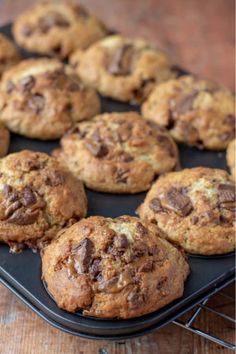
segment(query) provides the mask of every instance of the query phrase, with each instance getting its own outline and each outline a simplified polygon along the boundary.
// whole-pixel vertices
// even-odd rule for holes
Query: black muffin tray
[[[28,306],[41,317],[51,324],[59,329],[77,336],[95,339],[106,339],[119,340],[145,334],[161,327],[172,321],[196,305],[206,297],[216,292],[234,280],[235,257],[233,253],[222,256],[215,256],[205,257],[189,255],[189,261],[191,269],[191,273],[187,280],[183,297],[155,312],[141,317],[125,320],[98,319],[84,316],[80,313],[72,314],[58,308],[53,300],[47,292],[41,280],[41,263],[39,254],[27,249],[19,254],[13,254],[9,252],[9,247],[0,243],[0,281],[13,292]],[[145,192],[134,195],[115,195],[95,192],[87,190],[88,203],[89,207],[88,216],[95,215],[114,217],[126,214],[135,215],[135,210],[145,198]],[[181,167],[205,166],[226,169],[225,153],[221,152],[200,151],[196,149],[180,145]],[[59,145],[58,141],[51,141],[45,142],[28,139],[12,134],[10,152],[15,152],[24,149],[29,149],[37,151],[50,152]],[[102,112],[139,110],[139,106],[133,106],[102,98]],[[11,37],[10,25],[0,29],[0,31]],[[37,56],[22,51],[23,57]]]

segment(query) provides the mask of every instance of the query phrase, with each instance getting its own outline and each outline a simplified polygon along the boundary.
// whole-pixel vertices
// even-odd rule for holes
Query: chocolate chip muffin
[[[123,36],[114,35],[99,41],[84,51],[78,50],[70,57],[70,63],[76,70],[79,76],[86,85],[94,88],[99,91],[102,95],[107,96],[122,101],[140,102],[144,100],[150,92],[155,83],[159,83],[172,77],[175,76],[174,72],[171,67],[171,63],[168,57],[163,53],[141,39],[133,40],[122,37]]]
[[[0,157],[2,157],[6,155],[9,147],[10,141],[10,135],[8,130],[1,124],[0,125]]]
[[[55,59],[40,58],[42,59],[34,59],[24,60],[16,66],[8,70],[3,76],[0,86],[0,120],[13,132],[32,138],[44,140],[59,138],[78,121],[89,119],[100,112],[100,102],[98,96],[94,90],[89,88],[85,88],[71,69]]]
[[[74,175],[79,177],[89,188],[98,191],[113,193],[135,193],[147,190],[157,175],[173,170],[178,166],[179,162],[177,147],[172,139],[164,129],[151,122],[145,121],[137,112],[128,112],[124,113],[107,113],[97,116],[92,120],[78,124],[61,139],[61,149],[54,151],[54,155],[64,164],[69,168]]]
[[[170,133],[177,142],[183,143],[200,148],[205,148],[211,150],[221,150],[226,148],[230,140],[234,139],[235,127],[235,99],[232,93],[225,88],[208,81],[198,79],[192,76],[186,76],[165,82],[155,88],[142,107],[142,114],[148,119],[150,119],[168,129]]]
[[[3,73],[6,70],[20,61],[21,58],[19,53],[13,42],[12,42],[4,35],[0,33],[0,78]]]
[[[139,217],[157,224],[165,237],[179,245],[189,252],[204,255],[223,254],[234,250],[235,244],[235,231],[234,227],[235,213],[235,187],[226,171],[201,167],[197,167],[167,174],[159,178],[149,191],[143,204],[139,207],[138,211]]]
[[[236,142],[236,138],[229,143],[229,144],[227,148],[227,152],[226,156],[227,160],[227,163],[230,169],[230,171],[233,177],[235,178],[236,176],[236,167],[235,160]]]
[[[183,295],[184,282],[189,272],[189,267],[183,253],[164,239],[159,236],[158,230],[154,225],[130,216],[124,216],[113,219],[97,216],[82,220],[64,231],[44,250],[42,258],[42,273],[48,289],[59,307],[71,312],[82,310],[84,315],[106,318],[128,318],[140,316],[155,311]]]
[[[78,48],[85,49],[96,41],[104,37],[108,32],[103,23],[95,17],[89,14],[85,8],[73,2],[50,1],[46,1],[35,5],[26,11],[16,19],[13,25],[13,34],[18,45],[29,51],[56,56],[62,59],[66,58],[71,52]]]
[[[24,245],[35,248],[40,248],[43,244],[51,239],[63,228],[68,226],[86,216],[87,202],[83,186],[81,182],[72,175],[69,171],[64,168],[53,158],[44,153],[34,152],[25,150],[20,152],[8,155],[7,157],[0,159],[0,241],[6,242],[14,250],[18,250]]]

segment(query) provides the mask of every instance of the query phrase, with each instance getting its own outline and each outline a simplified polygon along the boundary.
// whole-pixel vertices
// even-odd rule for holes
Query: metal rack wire
[[[222,339],[204,331],[194,326],[193,325],[194,321],[196,320],[200,313],[203,309],[210,312],[215,314],[215,315],[220,317],[235,324],[236,323],[235,319],[210,307],[206,305],[210,299],[213,295],[206,297],[200,304],[196,305],[193,312],[188,319],[184,321],[179,319],[173,321],[173,323],[189,331],[201,336],[202,337],[226,348],[235,351],[236,347],[236,345],[233,343],[228,342],[223,339]],[[221,291],[220,291],[216,293],[221,296],[226,298],[231,301],[235,301],[236,300],[232,297],[226,294]]]

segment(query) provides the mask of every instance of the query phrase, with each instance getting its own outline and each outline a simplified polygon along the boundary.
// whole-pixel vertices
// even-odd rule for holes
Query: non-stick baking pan
[[[125,320],[98,319],[84,316],[80,313],[72,314],[58,308],[41,281],[41,267],[40,256],[28,249],[19,254],[12,254],[6,245],[0,244],[0,281],[11,290],[36,313],[54,326],[62,330],[78,336],[97,339],[111,339],[118,340],[143,334],[159,328],[175,319],[198,303],[204,298],[233,281],[235,261],[233,253],[222,256],[203,257],[190,255],[189,260],[191,273],[186,283],[183,297],[157,311],[147,315],[136,318]],[[114,195],[94,192],[87,189],[89,206],[88,215],[100,215],[114,217],[126,214],[135,215],[135,210],[145,197],[145,192],[134,195]],[[217,152],[203,151],[180,145],[181,167],[206,166],[227,169],[224,152]],[[58,141],[42,142],[25,138],[12,134],[10,152],[14,152],[26,149],[49,152],[58,146]],[[139,106],[133,106],[102,98],[103,112],[139,110]],[[10,25],[0,29],[0,31],[11,37]],[[23,57],[36,56],[27,52],[22,51]]]

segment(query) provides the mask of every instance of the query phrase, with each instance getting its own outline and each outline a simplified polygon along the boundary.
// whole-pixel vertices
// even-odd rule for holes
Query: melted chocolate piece
[[[24,25],[21,27],[21,31],[22,35],[26,36],[24,37],[28,37],[33,33],[33,29],[28,25]]]
[[[29,209],[20,208],[16,210],[7,220],[8,223],[11,223],[19,225],[30,225],[34,223],[37,219],[39,214],[39,210],[36,210],[32,211]]]
[[[101,259],[99,258],[95,258],[97,259],[94,259],[90,267],[89,268],[89,273],[90,273],[92,278],[95,279],[97,279],[99,275],[100,275],[102,271],[101,264]]]
[[[92,258],[92,254],[94,249],[94,245],[92,241],[88,238],[84,238],[80,243],[78,246],[73,249],[74,267],[78,274],[79,273],[83,273],[88,272],[89,268]]]
[[[58,171],[51,172],[47,171],[46,170],[44,174],[43,172],[43,177],[45,184],[49,186],[54,187],[61,185],[65,182],[65,177]]]
[[[70,24],[66,18],[62,15],[60,13],[54,12],[50,12],[52,13],[49,13],[45,16],[40,18],[38,22],[38,26],[41,32],[46,33],[53,27],[55,26],[62,27],[68,27]]]
[[[234,210],[235,208],[235,186],[232,184],[219,184],[218,189],[218,198],[220,207],[223,208],[231,210]]]
[[[129,169],[118,169],[116,173],[115,179],[116,183],[121,183],[126,184],[128,179]]]
[[[114,53],[108,66],[108,70],[110,74],[117,75],[121,75],[125,76],[129,74],[130,74],[131,68],[131,64],[134,52],[134,49],[132,45],[126,44],[121,47],[117,48]]]
[[[89,140],[88,139],[85,143],[86,148],[90,151],[93,156],[100,158],[105,157],[109,152],[109,151],[106,145],[95,141]]]
[[[193,109],[193,103],[198,94],[198,91],[194,91],[194,92],[181,98],[181,100],[177,102],[173,110],[174,111],[178,114],[184,114]]]
[[[25,187],[22,192],[21,201],[24,206],[27,206],[35,204],[37,201],[37,199],[34,193],[31,189],[30,187]]]
[[[160,201],[158,198],[153,198],[149,203],[149,208],[156,213],[163,211]]]
[[[9,80],[8,82],[7,80],[6,87],[6,91],[8,94],[12,92],[15,88],[15,84],[13,82]]]
[[[141,265],[138,271],[141,272],[151,272],[153,270],[154,266],[154,262],[152,260],[148,260],[142,265]]]
[[[35,94],[30,97],[27,103],[29,108],[33,111],[34,111],[35,114],[39,114],[44,108],[45,104],[45,97],[40,94]]]
[[[187,216],[191,211],[193,209],[192,204],[190,198],[182,193],[182,191],[175,188],[171,188],[170,190],[166,192],[164,196],[161,200],[161,203],[162,207],[168,210],[172,211],[181,216]]]
[[[35,84],[35,78],[31,75],[29,75],[27,76],[22,79],[21,79],[19,83],[21,88],[23,92],[28,91],[30,91],[33,87]]]
[[[139,221],[136,225],[136,228],[138,232],[141,236],[146,236],[148,233],[148,229],[140,222]]]
[[[129,294],[127,298],[129,305],[130,308],[133,309],[137,308],[142,307],[145,301],[145,297],[143,293],[138,292],[138,289],[137,291],[133,291],[130,293]]]

